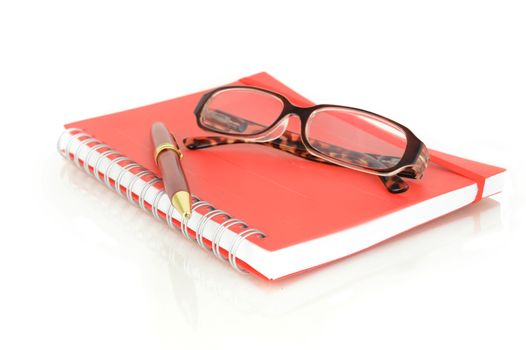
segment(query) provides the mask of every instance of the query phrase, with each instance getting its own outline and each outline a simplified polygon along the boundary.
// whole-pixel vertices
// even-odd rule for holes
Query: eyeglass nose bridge
[[[253,142],[267,142],[272,141],[281,137],[287,130],[289,122],[290,117],[295,116],[299,118],[301,117],[294,113],[288,113],[280,119],[278,123],[263,133],[254,137],[249,137],[244,139]]]

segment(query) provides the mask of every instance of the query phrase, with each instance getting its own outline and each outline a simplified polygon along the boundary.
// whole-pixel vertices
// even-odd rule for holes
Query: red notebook
[[[498,192],[502,190],[504,169],[430,150],[431,162],[422,180],[410,181],[410,190],[401,194],[389,194],[377,177],[339,167],[309,161],[272,148],[259,145],[240,144],[208,148],[196,151],[184,150],[183,163],[191,190],[197,197],[194,202],[194,214],[188,224],[188,238],[196,241],[203,249],[209,250],[241,271],[247,271],[271,280],[297,273],[350,255],[414,227]],[[207,135],[197,125],[193,111],[203,92],[194,94],[122,112],[67,124],[58,144],[59,152],[112,189],[174,228],[180,226],[178,213],[172,209],[159,179],[159,171],[153,160],[153,146],[150,139],[150,126],[155,121],[162,121],[181,140],[186,137]],[[261,73],[238,80],[231,84],[256,86],[279,92],[298,105],[305,106],[313,104],[268,74]],[[288,128],[298,128],[292,118]],[[257,230],[263,234],[248,234],[251,229]]]

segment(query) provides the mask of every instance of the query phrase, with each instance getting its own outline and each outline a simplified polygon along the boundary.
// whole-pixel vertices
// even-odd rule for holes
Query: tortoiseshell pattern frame
[[[395,193],[405,192],[409,187],[399,176],[417,179],[421,178],[429,160],[429,156],[425,145],[406,127],[394,121],[374,113],[360,109],[336,105],[325,104],[308,107],[301,107],[293,105],[284,96],[269,90],[254,87],[240,86],[226,86],[211,91],[202,96],[195,110],[198,125],[205,130],[225,135],[224,137],[211,136],[207,137],[187,138],[183,142],[190,149],[199,149],[217,145],[240,143],[257,143],[267,145],[310,160],[336,165],[380,176],[381,180],[390,192]],[[317,110],[328,107],[332,108],[345,109],[369,114],[390,124],[404,133],[407,141],[407,146],[401,158],[355,152],[315,140],[308,140],[306,133],[309,117]],[[282,101],[283,109],[281,113],[273,123],[257,134],[247,135],[232,133],[226,127],[224,133],[216,128],[212,129],[202,123],[201,118],[202,112],[210,98],[218,93],[230,89],[249,89],[270,94]],[[297,134],[286,130],[287,120],[292,115],[298,116],[301,121],[301,133]],[[252,122],[220,111],[222,117],[226,116],[237,123],[256,124]],[[335,155],[341,158],[352,160],[356,165],[348,164],[330,156]],[[320,153],[317,149],[325,149],[327,154]],[[387,168],[378,169],[378,163]]]
[[[184,139],[183,142],[186,147],[191,150],[195,150],[222,145],[246,143],[252,143],[267,146],[278,149],[308,160],[323,163],[330,165],[337,166],[337,165],[324,159],[311,154],[305,148],[299,139],[299,135],[287,131],[277,139],[268,142],[260,143],[256,143],[230,137],[218,136],[188,137]],[[378,176],[387,189],[392,193],[401,193],[407,191],[409,186],[400,176],[395,175],[391,176]]]

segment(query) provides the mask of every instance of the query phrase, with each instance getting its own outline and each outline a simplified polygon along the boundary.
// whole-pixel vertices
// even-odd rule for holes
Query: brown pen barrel
[[[175,194],[180,191],[190,192],[187,183],[181,164],[180,159],[178,154],[172,150],[164,150],[158,155],[157,159],[158,165],[160,169],[166,192],[171,200]],[[173,137],[163,123],[156,122],[152,125],[151,134],[155,149],[159,146],[165,143],[169,143],[177,145]]]

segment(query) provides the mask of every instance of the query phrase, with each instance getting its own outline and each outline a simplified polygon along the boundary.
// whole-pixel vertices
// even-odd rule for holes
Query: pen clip
[[[174,135],[172,134],[170,134],[172,137],[175,148],[174,150],[178,155],[181,160],[183,157],[183,155],[181,151],[177,141]]]

